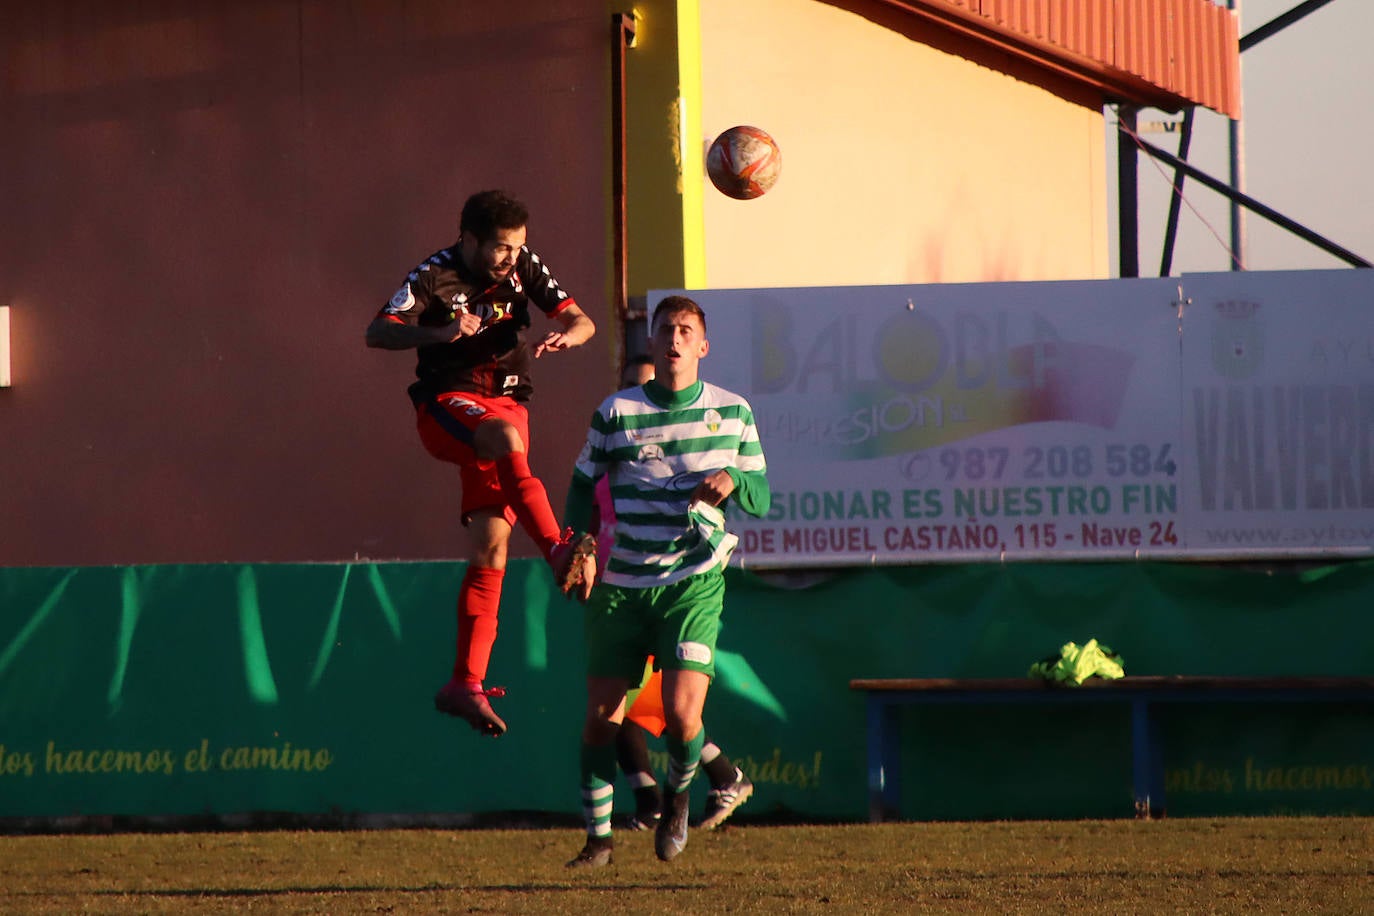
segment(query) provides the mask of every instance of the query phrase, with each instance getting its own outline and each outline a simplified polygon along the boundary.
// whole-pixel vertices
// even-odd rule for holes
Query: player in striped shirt
[[[704,314],[697,303],[682,295],[660,301],[650,322],[655,378],[642,386],[612,394],[595,412],[570,486],[565,522],[577,531],[589,530],[596,480],[609,474],[617,527],[610,558],[584,612],[588,660],[588,698],[581,759],[583,807],[588,829],[587,843],[569,867],[602,866],[612,861],[611,815],[616,763],[615,740],[629,688],[639,683],[647,656],[662,670],[669,770],[655,843],[656,855],[665,862],[676,857],[686,844],[690,783],[699,765],[704,738],[701,715],[711,679],[724,594],[723,570],[738,538],[726,531],[721,506],[731,496],[745,512],[762,517],[771,503],[765,462],[750,406],[744,398],[699,379],[699,361],[709,353]]]

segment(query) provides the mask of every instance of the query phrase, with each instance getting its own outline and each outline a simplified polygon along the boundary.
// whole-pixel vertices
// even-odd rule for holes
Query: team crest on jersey
[[[390,300],[387,311],[394,313],[407,312],[414,307],[416,301],[408,283],[399,289]]]
[[[710,432],[715,433],[720,430],[723,420],[721,415],[716,409],[712,408],[706,411],[703,417],[703,421]]]
[[[660,445],[647,444],[640,447],[638,454],[638,460],[645,461],[660,460],[664,458],[664,451]]]

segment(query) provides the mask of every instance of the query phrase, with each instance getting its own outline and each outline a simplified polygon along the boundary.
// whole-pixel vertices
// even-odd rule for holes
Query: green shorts
[[[596,587],[584,611],[589,676],[622,678],[636,685],[642,678],[646,656],[655,656],[655,668],[699,671],[713,678],[715,653],[725,588],[723,573],[717,568],[670,585],[645,588],[630,588],[601,584]]]

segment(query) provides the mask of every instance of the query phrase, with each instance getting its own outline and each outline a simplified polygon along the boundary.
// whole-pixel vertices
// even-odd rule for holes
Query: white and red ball
[[[781,153],[777,144],[769,134],[758,128],[750,126],[737,126],[725,131],[715,138],[708,150],[706,160],[707,173],[714,186],[729,197],[741,200],[753,199],[761,196],[774,186],[781,173]]]

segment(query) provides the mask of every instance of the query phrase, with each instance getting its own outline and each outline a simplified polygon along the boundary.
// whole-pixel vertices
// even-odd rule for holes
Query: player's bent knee
[[[516,427],[505,419],[493,418],[479,424],[473,436],[473,448],[478,457],[483,460],[497,460],[506,455],[516,451],[525,452],[525,446]]]

